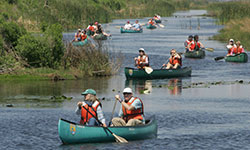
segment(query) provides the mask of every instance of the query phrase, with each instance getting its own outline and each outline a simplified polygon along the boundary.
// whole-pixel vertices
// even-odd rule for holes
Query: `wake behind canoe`
[[[186,67],[178,69],[168,69],[170,70],[164,69],[154,69],[152,73],[149,74],[147,73],[142,69],[137,69],[126,67],[125,66],[125,70],[124,70],[126,78],[129,79],[161,79],[165,78],[182,77],[191,76],[191,71],[192,71],[191,67]]]
[[[98,126],[85,126],[68,121],[63,119],[59,119],[58,126],[58,130],[59,136],[61,140],[64,144],[85,143],[93,143],[110,142],[114,142],[115,140],[114,136],[111,135],[105,128]],[[154,115],[147,120],[145,125],[132,126],[114,127],[109,127],[110,130],[117,135],[122,137],[126,139],[127,140],[139,140],[151,138],[155,138],[157,135],[157,122]]]

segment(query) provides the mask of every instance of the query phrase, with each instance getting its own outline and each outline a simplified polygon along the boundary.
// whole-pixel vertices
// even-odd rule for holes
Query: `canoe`
[[[149,74],[144,71],[146,70],[140,69],[135,69],[133,68],[125,67],[124,71],[127,79],[161,79],[165,78],[182,77],[191,76],[191,71],[192,71],[191,67],[186,67],[178,69],[172,69],[166,70],[168,69],[154,69],[152,73]]]
[[[237,54],[233,56],[229,56],[225,57],[225,61],[230,62],[238,62],[243,63],[248,62],[248,57],[247,53],[240,53],[242,54]]]
[[[205,51],[201,49],[197,51],[193,51],[191,52],[189,51],[184,54],[186,58],[204,58],[205,56]]]
[[[102,34],[99,34],[93,37],[95,38],[93,39],[98,40],[107,40],[107,36]]]
[[[87,35],[89,36],[93,36],[94,34],[94,32],[90,30],[87,30]]]
[[[76,41],[72,42],[73,46],[83,46],[87,44],[88,44],[88,39],[83,40],[85,41]]]
[[[139,31],[137,30],[128,29],[120,28],[120,32],[123,33],[142,33],[143,31],[142,27]]]
[[[155,20],[156,23],[161,23],[161,20]]]
[[[105,128],[98,126],[86,126],[71,122],[64,119],[59,119],[58,126],[58,130],[59,136],[61,140],[64,144],[87,143],[92,143],[111,142],[115,142],[115,140],[114,136],[109,133]],[[157,135],[157,122],[154,115],[147,120],[145,125],[130,126],[114,127],[108,127],[113,133],[128,140],[141,140],[151,138],[155,138]]]
[[[155,25],[149,24],[145,27],[148,29],[155,29],[157,27]]]

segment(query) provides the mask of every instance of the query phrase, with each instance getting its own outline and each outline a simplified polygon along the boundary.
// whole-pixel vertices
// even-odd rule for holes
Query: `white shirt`
[[[127,24],[124,25],[124,29],[129,29],[133,26],[132,25],[127,23]]]

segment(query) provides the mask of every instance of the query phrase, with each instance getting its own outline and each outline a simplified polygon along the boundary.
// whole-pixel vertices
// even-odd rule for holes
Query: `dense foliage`
[[[233,38],[233,39],[241,41],[242,45],[247,49],[249,50],[250,49],[250,45],[249,41],[250,37],[250,2],[248,1],[239,1],[235,2],[216,3],[209,5],[209,8],[211,12],[215,17],[219,19],[219,23],[225,24],[225,28],[221,30],[219,34],[214,37],[215,39],[227,42],[229,39]]]

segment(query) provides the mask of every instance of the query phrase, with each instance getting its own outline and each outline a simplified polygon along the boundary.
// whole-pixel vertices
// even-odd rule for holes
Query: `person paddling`
[[[141,25],[140,25],[138,20],[136,20],[134,24],[132,26],[133,28],[131,29],[136,30],[138,31],[141,30],[142,26],[141,28]]]
[[[150,20],[149,18],[148,25],[152,24],[150,25],[155,26],[156,26],[156,25],[155,21],[151,18]]]
[[[125,88],[123,91],[124,100],[121,99],[119,95],[116,95],[115,98],[120,102],[122,106],[120,109],[119,113],[119,117],[116,117],[112,119],[112,126],[134,126],[142,124],[145,124],[144,112],[144,108],[142,100],[140,98],[136,97],[133,96],[133,93],[131,88]]]
[[[181,56],[177,53],[175,49],[173,49],[170,51],[170,55],[171,55],[167,64],[163,64],[162,67],[166,67],[166,69],[176,69],[181,68],[182,64],[182,60]]]
[[[131,26],[130,21],[127,21],[127,22],[124,26],[123,28],[127,30],[131,29],[132,28],[132,24]]]
[[[77,104],[76,114],[81,116],[80,124],[84,125],[93,126],[98,126],[100,125],[96,119],[94,118],[98,118],[98,120],[100,120],[104,127],[108,126],[106,125],[101,103],[99,101],[96,96],[96,91],[92,89],[87,89],[80,95],[84,95],[85,99],[84,101],[79,101]],[[94,116],[94,117],[89,113],[90,111]]]
[[[87,36],[85,28],[83,31],[82,29],[81,37],[81,41],[85,41],[83,40],[87,39]]]
[[[197,35],[194,36],[194,41],[190,43],[189,42],[188,49],[191,51],[197,51],[201,48],[204,48],[204,46],[199,40],[199,36]]]
[[[138,69],[144,69],[144,68],[149,66],[149,59],[147,55],[146,56],[144,48],[140,48],[139,51],[139,56],[134,58],[135,62],[135,67],[136,65]]]
[[[189,35],[187,40],[184,42],[185,50],[186,52],[191,51],[191,48],[188,48],[188,45],[193,42],[194,44],[193,40],[193,36],[191,35]]]
[[[239,54],[245,52],[243,46],[242,46],[240,41],[237,41],[236,43],[236,47],[233,47],[232,51],[231,51],[230,55],[232,55],[235,54],[233,55]]]
[[[78,32],[76,33],[75,34],[74,40],[72,41],[81,41],[81,31],[82,33],[81,29],[78,29]]]
[[[234,44],[234,40],[232,39],[230,39],[228,45],[226,46],[227,48],[227,52],[228,50],[227,56],[230,56],[232,52],[232,50],[235,49],[233,48],[237,46]]]

